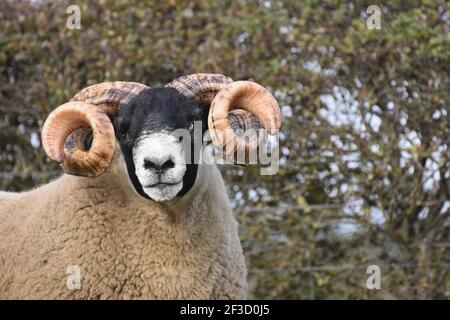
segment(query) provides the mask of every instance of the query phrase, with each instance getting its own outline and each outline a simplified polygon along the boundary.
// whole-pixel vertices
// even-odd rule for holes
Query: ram
[[[246,267],[237,232],[237,223],[232,213],[223,180],[215,164],[200,164],[195,161],[201,151],[187,152],[196,137],[193,123],[203,123],[202,135],[209,131],[213,144],[224,150],[224,156],[234,158],[237,149],[247,153],[257,148],[258,139],[245,139],[232,131],[237,129],[264,128],[271,134],[280,127],[279,105],[266,89],[253,82],[232,80],[222,75],[210,74],[194,74],[177,79],[165,86],[150,88],[138,83],[124,82],[106,82],[88,87],[76,94],[71,101],[55,109],[46,120],[42,132],[42,144],[48,156],[61,165],[66,173],[52,182],[30,191],[19,193],[0,192],[0,298],[69,299],[234,299],[247,297]],[[190,145],[173,133],[181,128],[190,134]]]

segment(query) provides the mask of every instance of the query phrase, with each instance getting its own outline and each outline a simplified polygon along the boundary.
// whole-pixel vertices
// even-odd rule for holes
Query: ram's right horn
[[[55,109],[48,117],[42,129],[42,141],[45,152],[51,159],[61,164],[65,172],[69,174],[88,177],[96,177],[100,175],[109,167],[115,152],[115,137],[114,130],[109,116],[113,116],[121,106],[148,87],[142,84],[130,82],[105,82],[88,87],[76,94],[71,101]],[[93,140],[89,150],[84,149],[83,141],[78,141],[86,136],[82,134],[73,134],[78,130],[92,130]],[[71,148],[64,150],[65,144]],[[68,138],[73,141],[66,144]]]

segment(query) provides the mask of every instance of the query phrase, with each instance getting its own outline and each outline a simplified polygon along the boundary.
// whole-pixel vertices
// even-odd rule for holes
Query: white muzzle
[[[152,199],[156,201],[168,201],[174,199],[183,186],[183,178],[186,171],[186,164],[184,156],[183,144],[179,141],[177,137],[168,133],[154,133],[143,135],[138,141],[133,149],[133,159],[135,167],[135,173],[146,194]]]

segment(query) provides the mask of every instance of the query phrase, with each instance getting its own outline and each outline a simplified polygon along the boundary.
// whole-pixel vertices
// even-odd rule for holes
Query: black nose
[[[161,172],[165,171],[171,168],[174,168],[175,166],[174,162],[170,159],[169,159],[165,161],[156,161],[148,159],[144,159],[144,168],[148,170],[152,170],[156,171]]]

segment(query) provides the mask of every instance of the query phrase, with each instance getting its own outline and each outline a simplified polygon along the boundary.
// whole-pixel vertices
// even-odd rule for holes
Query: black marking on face
[[[135,164],[133,158],[133,149],[140,138],[145,134],[161,132],[172,132],[178,129],[190,129],[194,121],[202,121],[202,136],[207,128],[208,107],[201,104],[192,99],[180,94],[176,89],[165,87],[157,87],[144,90],[125,105],[121,107],[113,119],[115,133],[125,159],[129,177],[136,191],[142,196],[148,199],[152,199],[145,192],[136,174]],[[194,152],[194,140],[193,131],[191,131],[191,162],[186,165],[186,171],[183,177],[183,188],[178,192],[177,197],[185,195],[193,186],[197,176],[198,164],[194,164],[194,157],[199,157]]]

